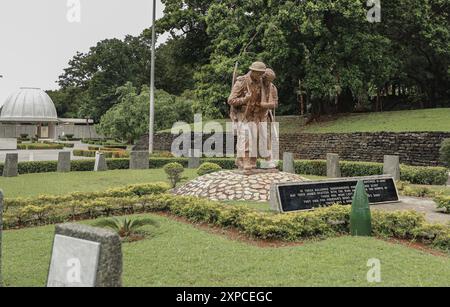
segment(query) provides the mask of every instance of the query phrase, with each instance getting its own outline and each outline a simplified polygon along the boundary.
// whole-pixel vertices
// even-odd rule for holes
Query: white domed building
[[[19,138],[23,133],[31,137],[37,137],[41,139],[56,139],[61,136],[68,134],[72,134],[77,138],[90,138],[99,137],[95,132],[92,125],[92,120],[82,119],[66,119],[58,118],[56,109],[52,100],[47,93],[38,88],[22,88],[9,96],[0,108],[0,138]]]

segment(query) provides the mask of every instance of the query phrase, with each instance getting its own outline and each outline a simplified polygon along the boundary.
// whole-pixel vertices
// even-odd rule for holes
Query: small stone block
[[[70,172],[71,168],[71,152],[59,152],[58,155],[58,161],[57,168],[57,172]]]
[[[3,177],[14,177],[18,176],[18,154],[16,153],[7,153],[6,155],[4,167],[3,172]]]
[[[149,169],[149,153],[146,151],[132,151],[130,155],[130,164],[129,168],[137,170],[142,169]]]
[[[123,260],[121,242],[120,237],[114,231],[77,224],[63,224],[56,226],[55,237],[51,262],[47,283],[48,287],[122,287],[122,282]]]
[[[337,154],[328,153],[327,156],[327,177],[332,178],[340,178],[341,176],[341,172],[339,162],[339,155]]]

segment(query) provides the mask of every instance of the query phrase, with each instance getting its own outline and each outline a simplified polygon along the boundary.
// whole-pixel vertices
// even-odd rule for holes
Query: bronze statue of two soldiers
[[[246,75],[238,77],[233,87],[228,103],[231,107],[230,116],[235,126],[238,138],[237,145],[237,155],[236,166],[241,170],[246,171],[250,171],[257,168],[257,158],[265,159],[266,163],[265,168],[272,169],[276,167],[273,160],[272,149],[272,141],[274,130],[268,127],[269,122],[274,122],[273,110],[278,107],[278,94],[277,89],[273,83],[276,77],[274,71],[261,62],[255,62],[250,66],[250,70]]]

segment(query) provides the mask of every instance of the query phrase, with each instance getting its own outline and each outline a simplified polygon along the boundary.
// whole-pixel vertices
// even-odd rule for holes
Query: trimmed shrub
[[[168,212],[196,223],[206,223],[221,227],[232,227],[252,237],[268,240],[296,241],[314,238],[322,238],[349,234],[350,206],[336,205],[311,211],[280,214],[259,211],[243,206],[229,205],[189,196],[178,196],[164,193],[170,188],[166,183],[153,183],[144,185],[133,185],[122,188],[110,189],[104,192],[74,193],[68,195],[42,196],[32,199],[5,199],[5,205],[4,224],[5,228],[21,227],[66,222],[72,219],[94,218],[122,214],[130,214],[144,212]],[[426,223],[423,215],[414,211],[390,212],[374,210],[372,216],[373,234],[379,237],[388,237],[418,241],[450,252],[450,226],[442,225],[431,225]]]
[[[203,176],[204,175],[209,174],[223,170],[222,169],[222,167],[217,164],[208,162],[205,162],[198,168],[197,173],[199,176]]]
[[[28,144],[19,144],[17,148],[20,150],[42,150],[59,149],[63,149],[64,147],[65,146],[61,144],[57,144],[53,143],[51,144],[45,143],[32,143]]]
[[[71,143],[57,143],[55,144],[59,144],[64,146],[64,148],[74,148],[75,146],[75,144]]]
[[[114,144],[114,143],[112,144],[105,144],[104,147],[105,149],[109,148],[107,149],[112,149],[116,150],[118,149],[125,150],[127,149],[127,145],[125,144],[118,143]]]
[[[411,166],[401,165],[401,180],[409,182],[413,184],[434,185],[445,185],[448,179],[448,172],[446,168],[442,167],[425,167]]]
[[[152,154],[152,157],[169,158],[174,158],[173,154],[171,152],[167,151],[157,151]]]
[[[448,177],[446,168],[442,167],[424,167],[401,165],[401,181],[407,181],[413,184],[436,185],[445,185],[447,181]],[[342,175],[344,177],[354,177],[380,175],[383,174],[383,163],[365,162],[357,162],[341,161],[340,163]],[[326,176],[326,161],[322,160],[295,160],[295,169],[297,174],[313,175],[318,176]]]
[[[449,168],[450,166],[450,139],[445,139],[442,143],[440,150],[440,155],[441,161],[447,165]]]
[[[166,165],[163,168],[168,177],[169,181],[171,182],[172,188],[175,188],[177,184],[183,180],[182,174],[184,171],[184,166],[178,163],[174,162]]]
[[[114,151],[106,150],[100,149],[102,150],[74,150],[73,153],[74,156],[89,157],[95,157],[97,151],[99,151],[105,155],[105,158],[125,158],[129,157],[129,153],[125,151],[122,150],[118,151]]]
[[[436,195],[435,199],[434,199],[437,204],[438,204],[438,208],[442,208],[446,210],[445,211],[446,213],[450,213],[450,195]]]
[[[443,167],[418,167],[401,165],[401,177],[402,181],[407,181],[413,184],[434,185],[445,185],[448,178],[447,169]],[[343,161],[341,163],[342,175],[346,177],[381,175],[383,166],[381,163],[361,162],[351,162]],[[322,176],[326,176],[326,161],[320,160],[296,160],[295,165],[296,173],[300,174]],[[176,158],[150,157],[149,164],[151,169],[160,168],[164,167],[166,164],[175,162],[181,164],[183,167],[187,167],[189,161],[185,158]],[[109,169],[128,169],[129,156],[128,152],[105,152],[107,158],[116,160],[120,160],[119,165],[114,168],[110,166],[111,161],[107,161]],[[235,169],[235,160],[230,158],[202,158],[201,163],[213,163],[218,165],[223,169]],[[78,150],[74,150],[74,155],[89,157],[95,157],[95,151]],[[71,169],[79,171],[91,171],[90,163],[93,165],[94,161],[82,163],[88,163],[89,167],[84,166],[79,169]],[[46,166],[40,167],[35,166],[36,172],[44,172]],[[42,163],[46,164],[48,162],[42,162],[38,161],[32,163]],[[0,169],[3,169],[3,164],[0,162]],[[17,146],[25,146],[28,144],[20,144]],[[79,161],[71,161],[73,163]]]

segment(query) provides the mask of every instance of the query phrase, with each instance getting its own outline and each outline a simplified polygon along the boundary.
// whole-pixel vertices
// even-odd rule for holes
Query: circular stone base
[[[227,201],[268,201],[270,197],[270,189],[272,184],[276,183],[299,182],[308,180],[295,174],[279,172],[263,172],[247,175],[237,171],[221,171],[214,173],[205,175],[197,178],[173,190],[173,194],[182,195],[195,196],[208,198],[212,200]]]

